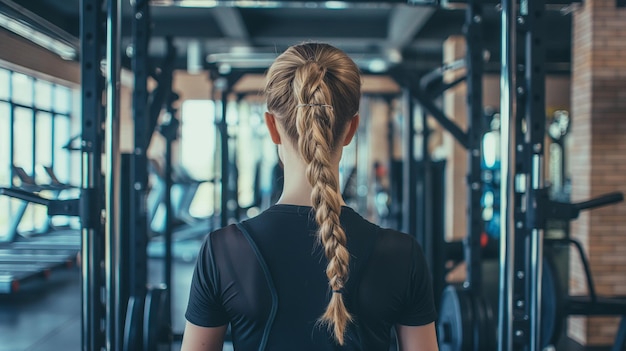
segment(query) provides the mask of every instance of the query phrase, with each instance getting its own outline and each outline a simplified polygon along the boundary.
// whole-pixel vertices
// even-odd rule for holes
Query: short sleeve
[[[218,281],[218,277],[212,252],[211,235],[209,234],[202,245],[193,274],[188,304],[185,316],[188,321],[195,325],[203,327],[215,327],[222,326],[228,323],[229,319],[222,302]]]
[[[410,326],[421,326],[436,321],[437,315],[434,304],[432,281],[424,255],[421,248],[417,242],[413,239],[411,251],[411,268],[409,272],[406,301],[404,305],[403,311],[399,317],[398,324]]]

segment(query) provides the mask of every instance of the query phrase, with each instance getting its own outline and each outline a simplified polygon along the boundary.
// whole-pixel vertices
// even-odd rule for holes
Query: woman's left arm
[[[217,327],[201,327],[187,321],[186,324],[183,336],[181,351],[222,351],[224,339],[228,325],[225,325]]]

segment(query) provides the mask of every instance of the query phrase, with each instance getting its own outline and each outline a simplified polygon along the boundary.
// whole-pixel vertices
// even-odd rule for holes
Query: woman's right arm
[[[187,321],[186,324],[183,336],[181,351],[221,351],[223,347],[224,337],[227,329],[227,325],[216,327],[201,327]]]
[[[433,322],[422,326],[412,326],[396,325],[396,331],[398,339],[399,349],[401,351],[438,351],[437,339],[435,329],[435,323]]]

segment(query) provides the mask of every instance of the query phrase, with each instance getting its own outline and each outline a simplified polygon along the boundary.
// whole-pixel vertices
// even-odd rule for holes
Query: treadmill
[[[65,200],[57,200],[58,192],[63,189],[70,189],[65,185],[61,187],[50,185],[37,185],[32,178],[22,169],[16,167],[15,172],[22,184],[19,188],[0,188],[0,195],[9,196],[23,201],[14,217],[9,229],[9,233],[0,244],[0,294],[10,294],[18,292],[22,284],[34,280],[40,280],[49,278],[53,271],[73,267],[81,245],[80,230],[61,230],[44,233],[40,233],[27,237],[17,234],[17,227],[24,214],[27,206],[31,203],[43,205],[48,207],[48,215],[78,215],[77,203],[77,199]],[[44,190],[50,190],[54,198],[43,198],[39,193]]]

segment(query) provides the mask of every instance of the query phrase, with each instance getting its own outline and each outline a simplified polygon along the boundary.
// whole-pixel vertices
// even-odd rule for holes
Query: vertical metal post
[[[147,116],[148,98],[147,80],[149,75],[149,70],[147,58],[148,53],[149,27],[149,11],[148,0],[135,1],[133,28],[133,69],[135,77],[134,81],[133,102],[134,134],[134,159],[131,167],[133,181],[132,186],[134,191],[131,197],[133,214],[131,221],[134,230],[130,233],[135,237],[131,247],[131,256],[135,262],[144,262],[146,244],[146,235],[148,228],[144,210],[146,206],[147,163],[146,149],[151,131],[148,130],[148,120]],[[134,274],[129,279],[134,283],[131,289],[132,294],[138,296],[145,295],[146,289],[147,272],[143,269],[134,268]]]
[[[415,217],[416,204],[415,161],[415,123],[414,119],[415,105],[413,99],[413,95],[410,91],[411,87],[407,87],[404,92],[405,108],[403,136],[404,145],[403,158],[403,192],[404,190],[402,221],[402,230],[410,235],[415,236],[417,231]]]
[[[397,192],[393,191],[401,184],[396,184],[396,169],[394,165],[395,161],[394,157],[395,153],[395,125],[394,121],[395,115],[393,105],[393,97],[389,96],[386,96],[387,112],[387,134],[388,156],[388,160],[387,164],[389,181],[389,194],[391,198],[391,202],[389,208],[389,213],[387,221],[387,225],[395,229],[399,229],[399,217],[398,213],[399,207],[397,196]]]
[[[537,218],[537,190],[542,189],[544,185],[544,143],[546,119],[545,114],[545,73],[543,69],[545,57],[545,51],[543,45],[544,28],[543,23],[545,4],[544,0],[523,0],[520,7],[521,21],[526,24],[525,43],[526,53],[525,57],[526,103],[527,141],[529,152],[529,171],[531,190],[526,193],[526,227],[530,229],[530,248],[529,253],[530,269],[529,286],[530,290],[527,295],[530,303],[529,309],[530,325],[530,351],[536,351],[541,350],[541,304],[543,264],[543,244],[544,230],[538,226]]]
[[[230,216],[229,216],[230,184],[230,176],[229,169],[230,171],[229,145],[228,126],[226,121],[228,104],[229,86],[224,86],[221,91],[221,118],[219,122],[221,153],[221,198],[220,221],[220,226],[225,227],[228,223]],[[224,84],[228,85],[228,81]]]
[[[172,253],[174,222],[174,216],[172,204],[171,191],[173,186],[172,169],[172,143],[177,139],[179,122],[176,117],[176,110],[173,105],[175,97],[172,91],[167,103],[167,115],[169,119],[160,125],[161,133],[166,139],[165,161],[164,173],[165,177],[165,193],[164,202],[166,206],[164,240],[165,249],[164,262],[164,282],[167,287],[166,296],[166,307],[163,318],[167,321],[167,325],[172,326],[172,293],[173,289],[172,282],[172,271],[173,253]],[[167,331],[171,334],[165,339],[172,341],[171,328]],[[171,83],[167,88],[171,90]]]
[[[15,107],[12,102],[13,98],[13,72],[9,70],[9,140],[9,183],[6,185],[13,186],[13,178],[15,175],[13,171],[13,166],[15,162]],[[16,236],[18,223],[15,223],[15,231],[13,225],[9,225],[9,231],[7,232],[12,238]],[[13,212],[13,201],[9,201],[9,206],[8,210],[10,215],[15,216],[15,212]],[[13,218],[19,218],[18,216]],[[18,222],[15,219],[14,222]]]
[[[498,319],[499,330],[498,345],[498,351],[511,351],[513,344],[513,315],[512,311],[513,287],[514,239],[515,241],[514,207],[512,201],[514,197],[514,180],[515,148],[513,147],[515,140],[515,85],[515,53],[516,31],[515,13],[516,0],[502,0],[501,23],[501,100],[500,104],[501,116],[501,197],[501,210],[500,261],[499,312]]]
[[[14,173],[13,167],[15,160],[15,144],[15,119],[14,106],[12,102],[13,92],[13,87],[12,78],[13,72],[9,70],[8,83],[9,108],[10,137],[9,163],[9,185],[13,187],[13,183]],[[12,205],[13,201],[9,201],[9,213],[13,213],[12,209]]]
[[[107,350],[115,349],[116,341],[121,335],[120,330],[116,328],[116,321],[122,317],[119,300],[120,296],[118,274],[121,268],[120,260],[119,203],[120,178],[119,127],[120,62],[120,29],[121,7],[120,0],[108,0],[107,8],[106,83],[107,96],[106,100],[105,151],[106,156],[105,165],[105,258],[106,294],[106,338]]]
[[[433,242],[433,216],[432,212],[433,198],[432,179],[433,171],[432,162],[429,151],[430,131],[428,125],[428,114],[424,109],[421,112],[422,135],[420,148],[422,149],[421,158],[422,168],[423,174],[421,175],[422,183],[421,181],[422,189],[419,190],[422,194],[422,201],[419,205],[420,209],[417,222],[416,224],[420,226],[419,232],[420,240],[425,250],[426,259],[430,267],[434,267],[435,264],[433,260],[434,249]]]
[[[483,105],[483,40],[482,35],[483,9],[481,0],[471,0],[469,4],[466,13],[465,25],[467,73],[467,118],[468,174],[468,206],[467,210],[468,218],[467,223],[468,245],[465,245],[465,259],[467,263],[467,278],[464,286],[470,289],[475,296],[480,296],[482,287],[481,244],[481,237],[483,230],[483,225],[481,207],[482,188],[481,173],[481,143],[485,128]]]
[[[104,32],[104,0],[82,0],[81,5],[80,31],[81,35],[81,82],[82,148],[81,161],[82,165],[81,196],[81,253],[83,258],[82,271],[82,350],[87,351],[101,350],[105,348],[105,314],[104,288],[105,280],[103,272],[104,256],[103,228],[101,215],[103,210],[102,183],[101,173],[102,131],[101,125],[103,117],[102,95],[104,87],[104,81],[100,71],[100,63],[104,56],[105,37]]]
[[[215,140],[216,153],[217,153],[218,141],[221,135],[219,123],[219,116],[222,108],[218,109],[218,101],[221,103],[221,100],[218,100],[218,96],[219,85],[218,83],[219,75],[216,70],[209,70],[209,78],[212,83],[210,94],[210,99],[213,103],[213,114],[210,118],[215,127],[214,130],[213,140]],[[213,213],[211,217],[211,222],[210,224],[212,228],[217,228],[221,226],[221,214],[218,218],[217,214],[218,204],[221,204],[221,199],[220,194],[221,188],[218,188],[218,179],[221,185],[221,176],[219,173],[222,167],[218,167],[217,157],[211,164],[212,168],[211,170],[212,176],[213,189],[212,193]]]
[[[362,213],[368,213],[368,184],[370,184],[371,169],[370,166],[369,145],[371,125],[371,108],[372,100],[371,96],[367,95],[362,97],[360,104],[359,111],[361,118],[358,128],[357,135],[360,136],[355,139],[356,149],[355,179],[356,189],[356,210]],[[364,189],[367,195],[363,195],[363,191],[360,189]]]
[[[148,225],[146,215],[147,202],[146,204],[148,176],[147,167],[147,149],[152,131],[149,127],[148,113],[149,111],[147,82],[150,72],[148,57],[148,46],[150,35],[150,9],[148,0],[136,0],[133,5],[133,17],[132,24],[133,46],[132,66],[134,74],[133,105],[134,137],[133,157],[131,161],[130,185],[131,189],[129,211],[130,209],[129,251],[129,261],[132,265],[129,274],[128,295],[134,298],[133,320],[139,327],[143,322],[143,301],[147,292],[147,247]],[[132,335],[133,340],[129,340],[129,348],[134,348],[141,339],[141,332],[143,328],[137,327],[137,335]],[[120,322],[117,328],[130,328]],[[120,339],[117,344],[121,345]],[[123,346],[119,346],[120,351]]]
[[[35,106],[35,87],[36,79],[31,79],[31,103],[30,105],[32,113],[32,135],[33,145],[31,159],[31,174],[34,180],[36,178],[36,160],[37,152],[36,154],[37,146],[37,110]],[[33,229],[35,229],[34,224],[33,225]]]

